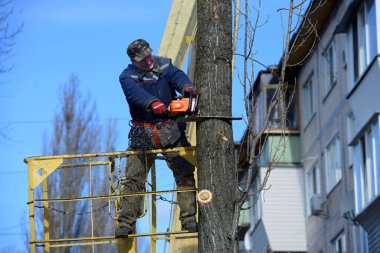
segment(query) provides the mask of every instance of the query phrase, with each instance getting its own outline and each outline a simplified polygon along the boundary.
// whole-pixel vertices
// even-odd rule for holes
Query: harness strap
[[[153,124],[151,128],[152,130],[152,136],[154,141],[157,148],[161,148],[162,147],[161,144],[157,129],[157,125],[155,124]]]
[[[154,127],[161,128],[165,127],[173,122],[173,121],[169,119],[164,121],[156,123],[145,122],[133,120],[131,121],[132,125],[137,126],[148,128],[149,128],[153,129]]]

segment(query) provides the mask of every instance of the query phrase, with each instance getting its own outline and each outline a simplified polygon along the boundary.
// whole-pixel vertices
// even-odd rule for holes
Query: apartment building
[[[289,64],[293,66],[288,68],[288,83],[295,83],[297,98],[301,152],[300,161],[303,175],[301,195],[304,199],[304,219],[306,243],[306,251],[311,253],[332,252],[342,253],[347,252],[380,252],[380,125],[379,121],[380,111],[380,43],[378,38],[380,23],[380,0],[342,0],[340,1],[311,1],[302,24],[292,40],[292,48]],[[269,210],[261,209],[261,218],[270,214]],[[270,246],[271,237],[267,241]],[[280,218],[285,213],[279,213]],[[263,250],[254,252],[267,252]]]
[[[249,211],[251,224],[245,233],[244,242],[241,252],[306,252],[306,242],[304,216],[305,206],[303,167],[302,169],[298,118],[296,106],[297,102],[294,96],[294,85],[289,85],[285,96],[284,104],[279,103],[270,111],[271,98],[275,93],[279,83],[277,66],[273,66],[259,73],[255,81],[249,100],[255,103],[253,112],[252,132],[246,131],[242,141],[243,147],[240,153],[238,165],[240,169],[241,180],[244,184],[249,166],[252,171],[252,181],[249,202],[252,207]],[[252,148],[253,139],[259,136],[259,132],[266,123],[264,119],[269,116],[268,126],[265,132],[260,138],[261,145],[252,153]],[[285,126],[281,124],[281,116],[286,106],[288,110]],[[257,156],[259,152],[260,156],[253,165],[247,162],[253,156]],[[272,167],[274,161],[277,166]]]
[[[345,0],[319,6],[318,11],[314,12],[313,7],[318,1],[313,2],[309,10],[311,13],[324,13],[325,23],[317,28],[318,35],[305,40],[315,40],[312,47],[303,49],[309,56],[296,73],[298,84],[298,95],[300,103],[302,158],[305,175],[306,195],[306,232],[308,252],[380,252],[379,232],[380,233],[379,198],[379,128],[378,113],[380,109],[380,101],[377,97],[380,92],[378,80],[380,76],[379,65],[379,49],[378,42],[380,0],[351,1]],[[320,21],[320,14],[315,17],[311,14],[310,20]]]

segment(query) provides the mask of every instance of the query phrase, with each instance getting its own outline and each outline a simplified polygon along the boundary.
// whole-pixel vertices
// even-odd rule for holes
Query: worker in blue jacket
[[[183,71],[174,66],[168,58],[154,56],[148,43],[141,38],[132,42],[126,50],[131,62],[121,74],[119,79],[128,103],[132,119],[129,135],[129,150],[147,150],[163,148],[185,147],[190,146],[184,133],[187,124],[169,119],[167,108],[176,95],[176,92],[183,94],[187,92],[197,93],[196,89]],[[118,224],[115,231],[115,238],[125,238],[135,230],[136,219],[142,215],[143,196],[124,197],[118,219]],[[147,175],[145,155],[130,155],[127,159],[125,180],[122,181],[122,193],[145,192],[145,182]],[[177,153],[168,153],[163,155],[175,178],[177,189],[187,189],[195,187],[194,176],[194,167]],[[177,194],[177,199],[180,209],[180,218],[183,230],[193,232],[197,231],[195,192],[182,192]],[[149,168],[154,162],[155,154],[149,154],[147,160]]]

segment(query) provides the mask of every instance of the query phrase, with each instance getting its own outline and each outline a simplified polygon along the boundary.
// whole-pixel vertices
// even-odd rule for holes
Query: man
[[[152,50],[147,42],[141,38],[132,42],[127,49],[127,53],[132,63],[120,75],[120,82],[128,103],[132,120],[129,135],[129,150],[147,150],[161,148],[169,148],[190,146],[184,134],[186,124],[173,121],[168,117],[167,108],[178,92],[182,94],[192,92],[196,96],[196,88],[192,86],[191,82],[185,73],[173,65],[170,59],[152,55]],[[151,153],[146,160],[144,155],[132,155],[127,158],[126,173],[126,179],[123,185],[122,193],[139,192],[145,191],[145,182],[147,174],[146,162],[149,168],[154,161],[155,155]],[[125,238],[134,230],[136,219],[140,216],[143,196],[136,197],[125,197],[118,217],[118,225],[115,232],[115,238]],[[174,176],[178,189],[187,189],[195,187],[194,176],[194,167],[177,153],[163,154],[163,155]],[[195,193],[191,192],[183,192],[177,194],[180,211],[181,229],[193,232],[197,231]]]

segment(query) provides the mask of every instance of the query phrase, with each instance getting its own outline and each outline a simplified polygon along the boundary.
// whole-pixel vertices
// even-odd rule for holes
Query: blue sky
[[[129,117],[127,105],[118,81],[118,76],[129,62],[124,50],[129,42],[137,38],[146,38],[157,53],[172,2],[171,0],[153,0],[137,1],[133,0],[95,1],[84,0],[80,1],[68,0],[13,0],[14,13],[11,19],[11,25],[16,26],[24,22],[24,29],[17,37],[12,56],[6,64],[13,67],[12,72],[0,75],[0,129],[8,138],[0,138],[0,189],[1,199],[0,218],[0,251],[12,247],[12,252],[23,251],[22,223],[27,222],[27,167],[23,162],[23,158],[41,155],[43,135],[51,133],[54,114],[58,109],[59,87],[66,82],[71,74],[77,74],[80,80],[80,88],[83,93],[89,92],[96,103],[100,120],[105,124],[109,118],[119,119],[118,124],[119,135],[117,150],[125,150],[127,143],[128,123]],[[268,23],[258,31],[255,44],[256,58],[267,65],[278,64],[282,51],[282,34],[278,8],[286,6],[287,1],[265,0],[263,4],[263,15],[269,18]],[[234,117],[244,114],[242,89],[239,83],[234,81],[233,110]],[[243,121],[234,125],[234,136],[236,141],[240,140],[245,126]],[[243,70],[237,62],[238,71]],[[238,49],[242,50],[241,44]]]

